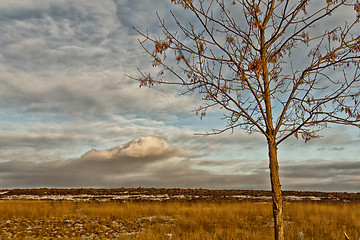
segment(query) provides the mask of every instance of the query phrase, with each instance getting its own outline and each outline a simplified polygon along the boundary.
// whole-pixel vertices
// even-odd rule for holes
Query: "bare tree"
[[[305,142],[318,137],[319,132],[331,124],[350,125],[360,127],[360,114],[359,110],[360,84],[359,54],[360,50],[359,25],[360,5],[357,1],[345,0],[324,0],[320,1],[296,0],[171,0],[174,4],[182,6],[189,18],[179,17],[171,11],[173,27],[175,22],[176,30],[172,30],[167,23],[158,16],[162,34],[158,36],[139,31],[144,38],[140,43],[153,60],[153,66],[159,70],[157,76],[140,70],[140,86],[152,86],[158,84],[177,84],[185,87],[185,93],[198,92],[202,97],[204,105],[195,110],[202,118],[210,107],[220,107],[224,112],[228,127],[210,133],[215,134],[240,127],[249,133],[256,132],[262,133],[267,138],[272,193],[275,239],[284,240],[283,203],[277,154],[279,144],[292,136],[304,138]],[[338,13],[346,14],[347,21],[340,19]]]

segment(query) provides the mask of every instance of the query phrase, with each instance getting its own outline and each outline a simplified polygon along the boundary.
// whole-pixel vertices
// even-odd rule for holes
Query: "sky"
[[[54,187],[64,188],[77,187],[111,188],[122,187],[193,188],[226,189],[270,189],[266,140],[261,134],[250,135],[240,130],[213,136],[203,136],[195,134],[222,128],[225,124],[218,113],[214,112],[200,120],[193,110],[201,104],[199,95],[179,95],[180,89],[162,86],[151,88],[139,88],[139,84],[127,76],[138,76],[137,68],[151,70],[151,61],[137,41],[142,38],[132,27],[157,34],[160,30],[156,12],[166,20],[170,9],[184,17],[182,9],[162,0],[78,0],[74,1],[58,0],[2,0],[0,9],[0,189]],[[306,144],[292,137],[279,146],[279,159],[281,182],[283,190],[360,192],[360,133],[358,129],[332,126],[322,133],[323,137]]]

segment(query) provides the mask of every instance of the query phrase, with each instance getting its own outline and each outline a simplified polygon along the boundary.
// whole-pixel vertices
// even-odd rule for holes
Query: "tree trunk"
[[[274,140],[268,140],[269,158],[270,177],[271,181],[272,192],[273,210],[274,224],[275,236],[275,240],[284,240],[284,231],[283,208],[283,203],[281,186],[279,176],[279,168],[277,158],[277,146]]]

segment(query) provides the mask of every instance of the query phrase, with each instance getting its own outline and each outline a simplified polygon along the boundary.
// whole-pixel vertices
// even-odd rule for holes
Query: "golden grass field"
[[[100,203],[88,202],[15,200],[0,200],[0,239],[150,239],[241,239],[262,240],[273,239],[271,203],[246,201],[238,202],[116,202],[104,202]],[[297,233],[303,232],[305,240],[315,239],[320,240],[344,239],[345,230],[351,239],[358,240],[360,236],[360,203],[330,203],[305,201],[286,203],[284,207],[286,219],[285,237],[287,240],[296,239]]]

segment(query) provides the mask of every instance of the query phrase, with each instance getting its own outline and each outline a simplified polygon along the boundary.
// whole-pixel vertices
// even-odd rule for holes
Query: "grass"
[[[268,240],[273,239],[271,203],[244,202],[224,202],[220,203],[208,202],[198,202],[194,203],[188,202],[125,202],[103,202],[103,203],[47,201],[4,200],[0,202],[0,239],[122,239],[221,239],[255,239]],[[319,240],[345,239],[342,232],[346,231],[350,238],[357,240],[360,236],[360,203],[352,203],[292,202],[285,204],[285,239],[291,240],[296,238],[298,232],[304,232],[304,240],[314,239]]]

